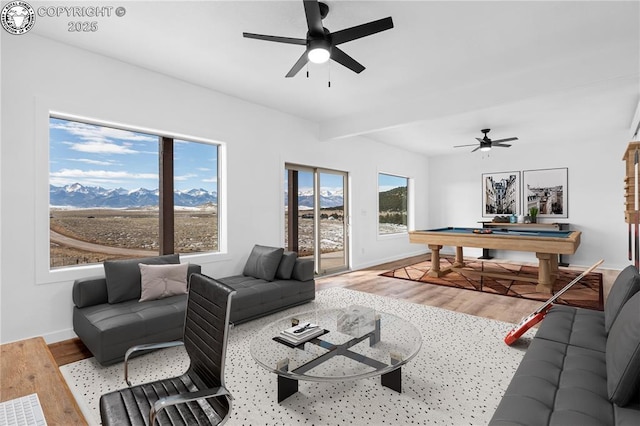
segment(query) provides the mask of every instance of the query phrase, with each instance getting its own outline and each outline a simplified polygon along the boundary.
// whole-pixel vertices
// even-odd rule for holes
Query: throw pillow
[[[146,258],[105,261],[103,265],[104,266],[107,289],[108,301],[111,304],[123,302],[129,300],[136,300],[140,299],[141,291],[141,278],[139,264],[179,264],[179,254],[173,254]]]
[[[276,273],[276,278],[281,279],[290,279],[294,268],[297,257],[297,253],[289,251],[284,251]]]
[[[259,245],[255,245],[246,263],[243,271],[243,275],[265,280],[272,281],[276,274],[284,249]]]
[[[616,279],[607,298],[604,309],[605,319],[605,331],[609,332],[613,324],[625,303],[637,292],[640,291],[640,275],[633,265],[629,265],[623,270],[620,273]]]
[[[636,293],[623,307],[612,326],[607,339],[606,350],[607,387],[609,399],[620,406],[626,405],[638,392],[640,372],[640,293]]]
[[[187,293],[187,276],[189,265],[188,263],[173,265],[174,264],[164,265],[146,265],[141,263],[139,265],[141,276],[141,295],[140,302],[165,298],[171,296]]]

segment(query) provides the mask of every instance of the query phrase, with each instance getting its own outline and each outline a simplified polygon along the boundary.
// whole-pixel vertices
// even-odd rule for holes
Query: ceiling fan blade
[[[257,39],[267,41],[275,42],[292,44],[301,45],[306,45],[306,39],[293,38],[267,35],[258,34],[243,32],[243,37],[248,38]]]
[[[472,153],[480,149],[481,147],[482,146],[478,146],[470,152],[472,152]]]
[[[381,19],[345,29],[332,33],[333,44],[336,45],[354,40],[393,28],[393,22],[391,17]]]
[[[475,144],[469,144],[461,145],[453,146],[453,148],[465,147],[472,146],[477,146],[477,144],[473,143]]]
[[[332,59],[344,66],[359,74],[366,68],[343,51],[334,45],[331,50],[331,59]]]
[[[492,147],[511,147],[511,145],[509,144],[500,144],[492,143]]]
[[[497,140],[493,140],[494,145],[496,143],[514,141],[519,139],[516,137],[511,137],[513,138],[509,138]]]
[[[305,51],[302,55],[286,75],[287,78],[293,77],[305,66],[308,61],[308,54],[306,50]]]
[[[481,143],[486,142],[481,138],[476,138],[478,137],[474,138],[479,141]]]
[[[317,35],[324,35],[324,30],[320,11],[320,7],[317,0],[304,0],[304,6],[308,29],[310,34]]]

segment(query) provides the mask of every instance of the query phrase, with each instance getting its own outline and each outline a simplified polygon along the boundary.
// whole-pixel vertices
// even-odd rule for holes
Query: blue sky
[[[131,190],[136,188],[157,189],[159,185],[158,164],[158,136],[54,118],[50,119],[50,184],[61,186],[78,182],[86,186],[99,186],[107,188],[123,188]],[[186,190],[196,188],[202,188],[209,191],[217,191],[217,146],[210,144],[174,140],[174,185],[176,190]]]
[[[402,187],[407,187],[407,178],[401,177],[385,174],[380,173],[378,181],[379,191],[384,192],[395,188]]]

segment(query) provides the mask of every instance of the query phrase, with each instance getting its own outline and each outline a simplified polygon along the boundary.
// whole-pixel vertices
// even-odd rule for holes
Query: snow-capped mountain
[[[50,185],[50,206],[64,206],[80,208],[128,208],[157,206],[159,202],[159,189],[150,190],[143,188],[128,190],[123,188],[107,189],[101,187],[85,186],[78,183],[62,186]],[[217,203],[217,193],[207,191],[203,189],[193,189],[186,191],[174,191],[174,202],[176,206],[185,207],[195,207],[210,203]]]
[[[333,191],[329,190],[320,190],[320,208],[328,208],[342,206],[344,205],[343,194],[342,190],[337,190]],[[312,190],[302,190],[298,192],[298,203],[300,208],[313,208],[314,204],[314,196]],[[288,193],[285,191],[285,206],[288,206]]]

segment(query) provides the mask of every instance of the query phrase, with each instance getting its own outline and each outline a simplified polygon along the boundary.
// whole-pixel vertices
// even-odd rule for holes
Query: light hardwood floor
[[[433,306],[473,315],[512,323],[517,322],[540,306],[541,302],[453,288],[385,277],[380,274],[397,268],[430,259],[428,254],[396,261],[357,271],[335,276],[316,279],[316,290],[333,287],[341,287],[405,300],[410,302]],[[609,290],[619,271],[602,269],[597,269],[603,276],[603,290],[605,301]],[[570,265],[570,269],[581,270],[587,269]],[[505,260],[493,259],[498,262],[510,262]]]
[[[440,286],[380,276],[383,272],[429,259],[429,255],[425,254],[356,271],[316,279],[316,291],[333,287],[340,287],[405,300],[409,302],[433,306],[482,317],[513,323],[519,322],[521,318],[530,313],[540,306],[541,302]],[[59,366],[92,356],[78,338],[52,344],[48,346]],[[619,271],[603,269],[598,269],[603,275],[603,289],[605,300],[611,286]],[[581,270],[587,269],[571,266],[571,269]],[[495,259],[494,261],[505,262],[509,261]]]

